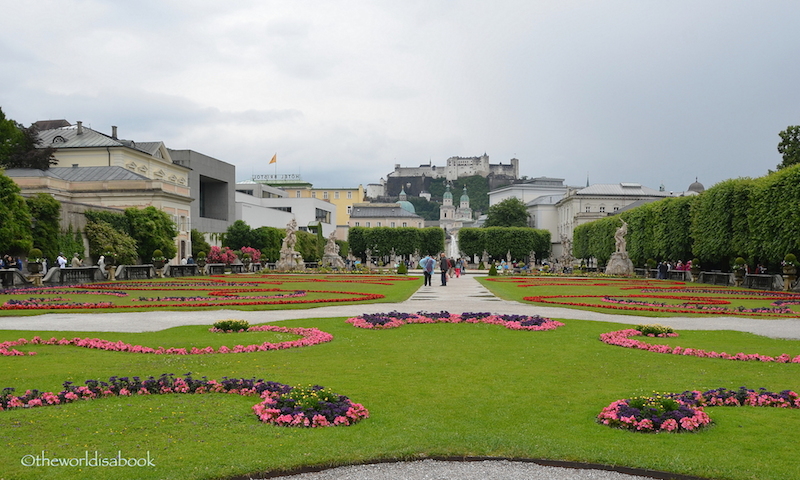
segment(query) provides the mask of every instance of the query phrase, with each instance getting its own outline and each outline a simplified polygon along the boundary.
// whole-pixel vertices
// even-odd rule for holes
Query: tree
[[[490,207],[487,212],[487,218],[484,227],[527,227],[529,216],[525,204],[519,199],[515,197],[510,197]]]
[[[192,255],[195,259],[200,252],[209,253],[211,246],[206,241],[203,234],[196,229],[191,229],[191,235]]]
[[[800,126],[788,126],[785,130],[780,132],[781,141],[777,147],[778,152],[782,155],[783,159],[782,163],[777,166],[778,170],[788,166],[800,163]]]
[[[26,128],[14,121],[7,118],[0,108],[0,165],[4,168],[32,168],[45,170],[59,162],[52,156],[55,151],[52,147],[38,148],[40,141],[37,129],[33,126]]]
[[[96,222],[88,222],[85,228],[85,233],[89,242],[89,253],[94,259],[98,259],[101,255],[105,256],[111,254],[115,256],[118,263],[124,265],[135,264],[137,259],[137,248],[136,241],[129,235],[119,230],[110,224],[103,221]]]
[[[137,252],[142,259],[150,259],[155,250],[160,250],[167,259],[173,259],[177,253],[177,248],[173,240],[178,234],[176,225],[166,213],[151,206],[142,209],[128,208],[124,212],[130,223],[130,234],[136,241],[138,247]]]
[[[251,231],[251,227],[245,222],[241,220],[237,220],[229,226],[225,234],[222,242],[224,246],[227,246],[234,250],[239,250],[243,246],[252,246]]]
[[[51,261],[55,260],[59,252],[58,247],[58,239],[60,231],[60,208],[61,204],[50,195],[43,193],[39,193],[31,197],[25,199],[28,206],[32,219],[32,236],[35,247],[39,248],[42,252],[44,257]]]
[[[20,188],[6,175],[0,174],[0,219],[0,244],[6,253],[14,255],[26,254],[33,246],[31,230],[31,218],[27,204],[20,194]]]

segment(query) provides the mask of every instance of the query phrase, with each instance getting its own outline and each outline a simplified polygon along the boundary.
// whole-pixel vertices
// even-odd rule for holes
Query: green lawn
[[[663,280],[630,279],[599,277],[571,278],[551,276],[507,277],[478,277],[481,283],[494,294],[500,298],[551,307],[574,308],[605,313],[629,315],[646,315],[656,317],[685,316],[736,315],[760,318],[792,318],[800,316],[800,294],[789,292],[768,292],[730,287],[716,287],[710,285]],[[765,312],[737,312],[736,309],[775,309],[775,300],[790,300],[798,303],[785,306],[787,313]],[[726,309],[717,313],[687,308],[684,303]],[[637,304],[625,304],[624,301],[645,303],[665,304],[665,307],[652,307],[652,311],[645,311],[650,306]],[[697,302],[695,296],[715,303]],[[621,303],[603,300],[603,295]]]
[[[627,325],[571,320],[557,330],[541,332],[513,331],[499,326],[480,324],[409,325],[389,330],[360,330],[337,318],[283,321],[281,327],[315,327],[334,335],[334,341],[310,347],[258,353],[181,356],[162,356],[89,350],[76,347],[30,346],[37,356],[0,357],[0,387],[58,391],[64,381],[106,380],[111,376],[157,376],[168,373],[210,377],[255,377],[291,384],[320,384],[367,406],[372,417],[353,426],[318,429],[283,428],[260,423],[250,411],[258,398],[219,394],[107,398],[66,405],[0,412],[0,477],[8,479],[75,478],[142,479],[208,479],[309,466],[328,466],[379,459],[410,459],[442,455],[557,459],[654,469],[718,479],[800,480],[800,462],[793,433],[800,428],[800,410],[719,407],[707,409],[715,424],[701,432],[678,434],[639,434],[598,425],[593,418],[613,400],[652,393],[743,386],[774,390],[799,389],[800,364],[768,364],[665,355],[601,344],[597,336]],[[141,334],[0,331],[0,341],[38,336],[87,336],[152,346],[226,346],[290,339],[289,335],[273,333],[212,334],[206,326],[191,326]],[[800,354],[800,341],[774,340],[738,332],[683,331],[668,343],[733,353]],[[156,466],[128,468],[26,467],[19,464],[24,456],[42,452],[64,458],[92,455],[143,457],[148,453]]]
[[[276,274],[256,275],[249,274],[205,277],[161,278],[144,281],[104,282],[73,287],[48,286],[41,289],[11,291],[0,295],[0,306],[11,300],[33,302],[36,308],[28,309],[0,309],[0,316],[16,316],[58,312],[83,313],[110,313],[124,311],[168,310],[205,310],[223,308],[246,310],[302,309],[347,303],[354,304],[397,302],[405,300],[420,286],[421,278],[398,275],[282,275]],[[70,302],[95,305],[82,308],[59,309],[59,304]],[[99,302],[111,302],[111,306],[103,309]],[[363,299],[365,295],[377,295],[381,298]],[[302,290],[301,296],[288,296],[298,292]],[[249,302],[258,302],[258,305],[243,305]],[[199,306],[210,302],[214,306]],[[101,294],[117,292],[122,295]],[[285,296],[281,298],[256,298]]]

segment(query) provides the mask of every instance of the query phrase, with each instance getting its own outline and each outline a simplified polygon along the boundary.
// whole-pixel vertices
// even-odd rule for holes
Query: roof
[[[354,206],[350,215],[350,218],[382,218],[393,217],[416,218],[421,218],[421,217],[404,209],[399,205],[395,204],[395,205],[371,206]]]
[[[644,196],[667,197],[670,193],[660,191],[634,183],[619,183],[615,184],[595,184],[581,189],[574,193],[577,195],[591,195],[614,196]]]
[[[40,142],[39,146],[43,148],[48,147],[61,149],[74,148],[120,147],[127,147],[147,154],[156,157],[161,158],[160,149],[164,142],[143,142],[139,143],[129,140],[117,139],[91,129],[85,126],[81,126],[82,133],[78,135],[78,126],[69,125],[62,127],[39,131]]]
[[[550,205],[554,205],[566,196],[562,193],[563,194],[542,195],[528,202],[525,206]]]
[[[73,182],[136,180],[150,180],[149,178],[119,166],[99,166],[95,167],[52,167],[48,170],[28,169],[9,169],[4,172],[8,177],[51,177]]]

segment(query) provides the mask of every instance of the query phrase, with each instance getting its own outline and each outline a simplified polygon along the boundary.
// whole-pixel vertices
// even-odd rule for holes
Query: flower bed
[[[605,333],[600,335],[600,340],[606,344],[660,353],[679,355],[693,356],[705,358],[717,358],[729,360],[769,362],[782,363],[800,363],[800,355],[793,357],[787,354],[783,354],[779,356],[775,357],[765,355],[738,353],[733,355],[723,352],[707,351],[702,349],[684,348],[679,346],[673,347],[668,345],[650,344],[631,338],[643,335],[641,331],[636,329],[625,329],[617,331]],[[677,336],[677,334],[672,334],[669,336]]]
[[[527,330],[536,331],[551,330],[565,325],[561,322],[537,316],[509,315],[496,315],[489,313],[472,313],[454,314],[444,311],[437,313],[418,312],[414,314],[396,312],[367,314],[347,319],[346,322],[360,328],[377,329],[396,328],[406,324],[437,323],[482,323],[500,325],[513,330]]]
[[[192,378],[190,374],[177,378],[170,374],[164,374],[157,379],[153,377],[143,380],[138,377],[111,377],[108,382],[87,379],[84,386],[77,386],[70,382],[64,382],[64,390],[58,393],[27,390],[23,395],[15,396],[13,388],[5,388],[0,395],[0,411],[18,408],[29,408],[72,403],[77,401],[116,396],[171,394],[191,394],[224,393],[248,396],[260,396],[263,400],[251,408],[260,421],[280,426],[306,427],[347,426],[369,417],[369,412],[363,405],[352,402],[348,397],[336,394],[320,386],[291,386],[275,382],[251,379],[230,379],[224,376],[222,381]]]
[[[800,395],[788,389],[778,393],[769,392],[762,388],[757,391],[741,387],[737,390],[730,390],[726,388],[720,388],[703,392],[695,390],[681,393],[657,394],[652,396],[618,400],[605,407],[597,417],[599,423],[613,427],[643,432],[673,432],[694,431],[711,424],[711,420],[703,408],[709,406],[749,406],[791,408],[800,408]]]
[[[232,348],[223,346],[218,349],[209,346],[204,348],[166,348],[162,347],[154,348],[120,342],[116,342],[95,338],[87,338],[57,339],[53,337],[46,341],[38,336],[30,340],[22,338],[16,341],[8,341],[0,343],[0,356],[23,356],[26,355],[13,347],[30,344],[35,345],[70,345],[86,348],[122,352],[153,354],[164,354],[187,355],[227,353],[245,353],[303,347],[331,341],[334,336],[315,328],[292,328],[269,325],[251,326],[247,331],[269,331],[299,335],[303,338],[295,340],[274,343],[264,342],[260,344],[238,345]],[[28,355],[35,355],[35,352],[28,352]]]

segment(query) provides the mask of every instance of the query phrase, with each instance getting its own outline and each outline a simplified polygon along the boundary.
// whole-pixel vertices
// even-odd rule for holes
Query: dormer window
[[[66,143],[66,141],[65,137],[58,135],[53,138],[52,143],[55,144],[62,143]]]

